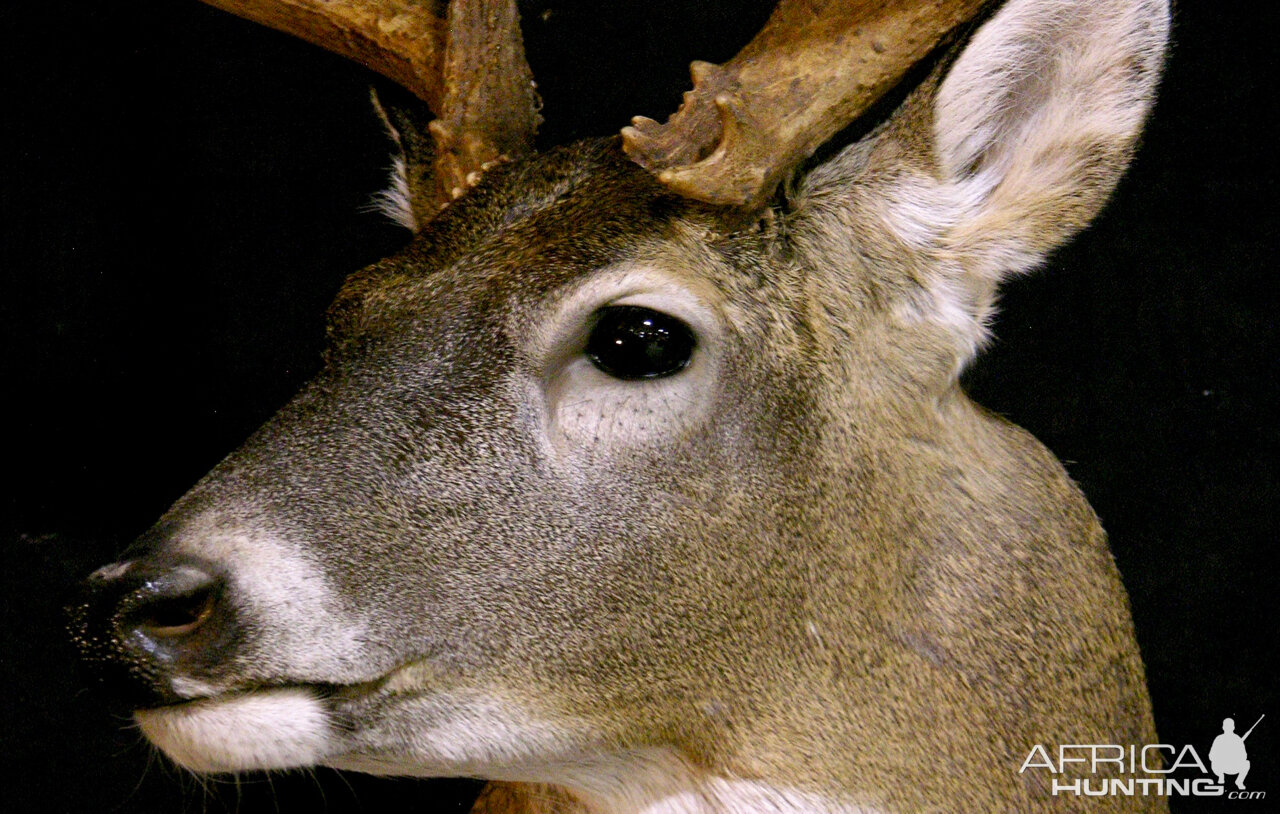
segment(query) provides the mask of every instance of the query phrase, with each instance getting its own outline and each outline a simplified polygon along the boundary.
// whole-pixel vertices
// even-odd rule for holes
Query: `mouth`
[[[342,740],[355,729],[355,721],[369,714],[368,705],[377,703],[404,668],[399,668],[370,681],[351,683],[299,682],[243,688],[193,697],[173,703],[135,710],[133,714],[143,734],[173,761],[190,770],[203,773],[218,773],[297,768],[316,765],[341,750]]]
[[[135,718],[143,734],[175,762],[193,771],[215,773],[268,769],[284,769],[315,765],[335,748],[341,735],[326,697],[316,686],[300,685],[237,692],[135,711]]]

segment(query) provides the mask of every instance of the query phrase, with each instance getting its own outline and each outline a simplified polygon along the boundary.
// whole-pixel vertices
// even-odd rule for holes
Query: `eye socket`
[[[600,310],[586,346],[586,355],[599,370],[621,380],[638,380],[670,376],[683,370],[690,362],[696,341],[691,328],[680,320],[660,312],[637,306],[610,306]]]

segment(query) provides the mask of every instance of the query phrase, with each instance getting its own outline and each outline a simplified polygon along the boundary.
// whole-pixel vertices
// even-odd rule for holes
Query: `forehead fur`
[[[547,243],[560,243],[554,238],[570,238],[590,255],[606,254],[624,238],[649,231],[676,216],[699,207],[673,195],[624,155],[618,138],[588,140],[555,149],[522,161],[498,166],[487,173],[480,184],[446,208],[419,233],[399,258],[428,273],[496,243],[505,248],[514,248],[512,238],[538,238]]]
[[[338,334],[359,333],[379,323],[394,324],[393,313],[431,301],[480,304],[502,291],[526,301],[538,299],[584,274],[666,242],[694,224],[699,231],[716,230],[716,209],[671,194],[623,154],[618,137],[579,142],[490,170],[480,184],[446,208],[419,233],[404,250],[349,277],[330,310],[331,330]]]

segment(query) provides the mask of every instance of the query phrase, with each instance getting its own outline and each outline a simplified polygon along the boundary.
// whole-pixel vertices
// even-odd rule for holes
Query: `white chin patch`
[[[135,716],[144,735],[179,765],[197,772],[233,772],[263,769],[282,769],[316,765],[326,754],[331,744],[328,716],[320,702],[311,691],[300,688],[285,688],[220,699],[206,699],[177,706],[137,711]]]

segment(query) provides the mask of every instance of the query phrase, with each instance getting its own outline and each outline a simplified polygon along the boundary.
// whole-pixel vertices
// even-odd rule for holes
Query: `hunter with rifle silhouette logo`
[[[1234,734],[1235,726],[1232,717],[1223,720],[1223,732],[1215,738],[1209,752],[1209,757],[1213,772],[1217,777],[1219,785],[1224,783],[1224,774],[1236,774],[1236,789],[1245,789],[1244,782],[1251,765],[1248,759],[1244,742],[1265,715],[1262,715],[1243,736]]]

